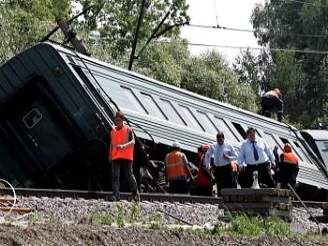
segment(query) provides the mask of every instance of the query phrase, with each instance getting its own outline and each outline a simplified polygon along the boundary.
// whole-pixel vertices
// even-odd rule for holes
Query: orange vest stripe
[[[169,180],[186,179],[188,174],[187,169],[184,163],[183,164],[182,153],[177,151],[173,151],[167,155],[166,162],[167,160],[167,175]]]
[[[132,145],[128,146],[127,148],[121,149],[117,149],[115,146],[129,142],[129,135],[131,131],[130,127],[126,125],[123,125],[122,129],[113,128],[111,132],[111,142],[112,146],[111,153],[110,152],[112,161],[113,160],[119,159],[132,160],[133,162],[133,158],[134,146]]]
[[[297,165],[298,163],[298,158],[294,153],[290,152],[286,153],[284,153],[283,156],[283,161],[284,163]]]

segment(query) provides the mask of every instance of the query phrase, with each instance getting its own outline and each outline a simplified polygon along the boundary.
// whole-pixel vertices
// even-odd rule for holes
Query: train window
[[[280,139],[284,144],[288,143],[292,145],[294,153],[298,156],[301,161],[305,160],[306,158],[305,153],[304,155],[303,151],[299,145],[299,144],[294,141],[294,145],[289,142],[289,140],[285,138],[280,137]]]
[[[264,133],[263,137],[268,144],[271,149],[273,150],[274,146],[277,145],[278,145],[278,146],[280,149],[281,151],[282,149],[280,145],[279,145],[272,134],[267,132],[264,132]]]
[[[245,139],[247,138],[247,135],[245,131],[241,125],[237,123],[233,122],[232,123],[241,136]]]
[[[280,137],[281,141],[285,144],[290,142],[286,139],[281,137]]]
[[[170,121],[172,121],[176,123],[181,124],[186,126],[187,124],[183,119],[181,116],[177,111],[170,101],[160,98],[161,102],[161,105],[163,110],[168,117]]]
[[[133,91],[133,90],[124,86],[119,86],[123,89],[124,93],[125,91],[124,104],[128,104],[126,103],[130,104],[125,106],[128,108],[133,108],[140,112],[150,114],[140,101]]]
[[[238,142],[239,142],[235,135],[234,135],[232,131],[225,121],[223,119],[216,116],[215,116],[212,118],[215,125],[217,129],[223,132],[225,136],[225,138],[231,141]]]
[[[32,128],[42,120],[42,113],[36,108],[34,108],[26,114],[23,118],[23,121],[27,128],[31,129]]]
[[[197,116],[198,119],[201,123],[206,132],[213,134],[216,134],[218,130],[215,125],[211,120],[206,113],[202,112],[197,110],[198,115]]]
[[[147,111],[148,111],[150,115],[159,117],[160,118],[168,120],[166,119],[168,119],[165,114],[164,114],[160,108],[157,103],[152,96],[143,92],[139,93],[142,95],[141,101],[144,102],[145,107],[146,105]]]
[[[184,119],[187,123],[188,126],[195,127],[201,130],[205,131],[204,129],[194,115],[188,107],[181,105],[179,105],[181,110],[182,115]]]

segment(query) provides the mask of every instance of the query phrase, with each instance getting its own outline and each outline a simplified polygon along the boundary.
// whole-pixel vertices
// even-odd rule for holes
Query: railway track
[[[112,192],[102,191],[71,190],[51,189],[40,189],[20,188],[16,188],[15,191],[17,196],[24,196],[47,197],[53,198],[56,197],[64,198],[89,199],[102,199],[106,201],[111,201]],[[223,202],[222,197],[217,197],[195,196],[179,194],[155,193],[141,193],[141,200],[144,201],[174,202],[187,203],[214,204],[222,204]],[[304,201],[305,204],[310,207],[328,209],[328,202],[318,201]],[[0,188],[0,195],[12,195],[12,190],[8,188]],[[124,200],[131,201],[132,197],[130,193],[126,193],[122,192],[121,195],[121,199]],[[293,205],[298,207],[302,206],[299,201],[293,200]]]

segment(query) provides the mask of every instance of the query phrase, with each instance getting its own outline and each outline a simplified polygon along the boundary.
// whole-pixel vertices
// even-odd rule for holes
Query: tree
[[[26,0],[22,1],[9,1],[6,3],[0,5],[0,23],[1,21],[0,30],[1,34],[0,51],[0,61],[1,63],[20,52],[24,49],[32,45],[39,40],[50,30],[56,25],[55,20],[59,14],[68,15],[70,12],[70,8],[69,1],[64,0],[60,1],[52,0]]]
[[[181,87],[208,97],[224,102],[255,112],[257,111],[256,100],[256,96],[249,84],[240,84],[238,81],[238,77],[236,73],[232,71],[219,53],[214,51],[212,51],[196,57],[191,57],[185,67],[183,79],[181,82]]]
[[[289,1],[271,0],[262,5],[257,5],[253,12],[252,19],[253,26],[255,30],[255,35],[259,40],[259,44],[273,48],[281,48],[299,50],[311,50],[324,51],[328,50],[328,30],[327,26],[328,16],[328,8],[325,1],[319,0],[312,0],[310,4],[300,1]],[[292,52],[288,54],[274,51],[270,51],[273,63],[274,70],[269,87],[278,87],[287,88],[284,93],[287,98],[287,111],[292,121],[297,121],[308,127],[319,117],[324,117],[327,113],[323,106],[327,104],[328,87],[327,78],[326,67],[327,54],[321,53]],[[292,88],[297,88],[296,91],[292,93]],[[273,69],[269,65],[266,69]]]
[[[258,56],[252,55],[249,49],[243,52],[237,57],[235,62],[233,65],[234,70],[239,76],[239,82],[249,84],[257,95],[260,95],[262,91],[266,91],[268,89],[271,77],[272,77],[272,68],[273,66],[271,57],[269,53],[265,51],[261,51],[261,52]]]
[[[74,1],[82,5],[83,9],[94,5],[93,11],[92,11],[85,15],[85,22],[90,29],[100,31],[100,38],[106,38],[106,41],[111,45],[110,56],[116,59],[123,55],[131,48],[135,30],[137,23],[142,0],[123,0],[119,1],[111,0],[76,0]],[[161,0],[157,1],[151,0],[147,0],[145,10],[143,21],[138,36],[140,46],[141,44],[151,36],[151,33],[160,22],[167,12],[170,12],[169,16],[159,30],[158,33],[169,27],[183,23],[188,22],[189,18],[186,12],[188,7],[185,0]],[[164,33],[162,37],[177,37],[179,34],[179,28],[171,28],[170,31]]]
[[[246,109],[256,112],[258,110],[256,102],[257,98],[249,84],[239,84],[237,75],[227,64],[220,54],[214,51],[203,54],[199,56],[192,56],[190,55],[186,44],[181,45],[181,39],[170,44],[161,44],[155,43],[151,45],[139,59],[135,66],[137,71],[151,77],[180,87],[199,94]]]

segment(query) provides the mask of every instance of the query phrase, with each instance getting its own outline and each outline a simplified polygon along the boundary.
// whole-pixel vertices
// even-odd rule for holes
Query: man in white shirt
[[[237,186],[236,181],[234,177],[233,172],[231,165],[231,161],[235,160],[237,157],[236,153],[233,147],[229,144],[224,142],[224,132],[219,131],[216,137],[218,142],[213,143],[210,147],[206,153],[204,162],[206,166],[209,170],[210,166],[211,157],[214,156],[214,164],[213,166],[215,179],[216,179],[218,193],[222,188],[236,188]]]
[[[272,176],[271,171],[271,166],[275,166],[275,158],[271,150],[265,140],[261,138],[256,136],[256,132],[255,128],[249,128],[247,131],[247,139],[242,143],[239,154],[238,159],[238,164],[241,169],[245,169],[246,174],[245,181],[245,187],[251,187],[253,182],[253,171],[258,171],[259,183],[265,184],[270,188],[275,188],[275,182]]]

